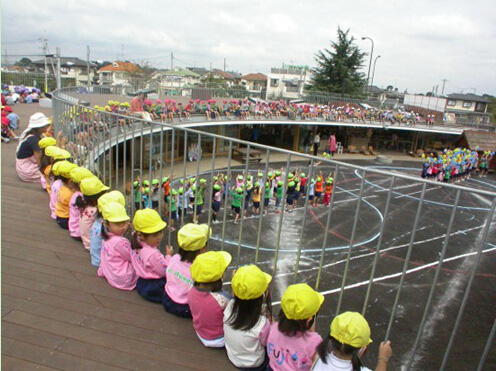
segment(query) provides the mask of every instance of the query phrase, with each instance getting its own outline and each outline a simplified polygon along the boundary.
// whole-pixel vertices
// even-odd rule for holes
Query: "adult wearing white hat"
[[[16,170],[20,179],[26,182],[40,182],[42,174],[39,169],[40,164],[41,152],[38,143],[50,125],[49,120],[43,113],[39,112],[32,115],[29,121],[28,128],[21,134],[18,147],[16,151]]]

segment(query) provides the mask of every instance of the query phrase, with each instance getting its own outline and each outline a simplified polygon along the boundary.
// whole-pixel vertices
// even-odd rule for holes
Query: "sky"
[[[314,54],[327,47],[337,36],[337,29],[349,30],[361,50],[368,53],[362,72],[367,73],[372,42],[360,38],[369,36],[374,42],[373,59],[379,55],[373,84],[384,88],[390,85],[411,93],[427,93],[437,85],[439,95],[445,78],[445,94],[459,92],[496,95],[496,5],[493,0],[419,0],[415,1],[397,0],[319,0],[293,1],[265,0],[237,1],[225,0],[185,1],[73,0],[10,0],[1,2],[1,29],[2,65],[6,54],[10,63],[25,55],[34,60],[41,52],[39,38],[46,37],[52,54],[58,46],[63,56],[86,58],[86,45],[90,46],[92,60],[129,60],[139,63],[147,61],[152,67],[169,68],[171,63],[170,54],[174,53],[174,66],[187,67],[191,66],[223,69],[226,59],[227,69],[245,74],[259,72],[268,74],[271,67],[281,67],[283,63],[288,64],[315,66]]]

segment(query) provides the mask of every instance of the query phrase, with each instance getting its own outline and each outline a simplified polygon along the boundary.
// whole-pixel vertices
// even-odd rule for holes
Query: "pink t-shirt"
[[[207,292],[194,286],[188,293],[188,301],[193,319],[193,325],[196,332],[202,339],[209,340],[214,340],[224,337],[223,322],[223,312],[229,301],[226,292]]]
[[[131,113],[138,112],[142,112],[144,111],[143,107],[143,103],[141,99],[138,97],[136,97],[132,99],[130,106],[130,111]]]
[[[164,256],[158,248],[151,246],[141,241],[142,249],[136,250],[132,250],[131,261],[137,276],[146,279],[157,279],[165,277],[166,273],[166,269],[171,258],[170,256]]]
[[[90,247],[90,232],[94,222],[96,218],[97,207],[91,206],[87,206],[81,214],[79,221],[79,228],[82,241],[85,249],[89,251]]]
[[[179,304],[188,304],[188,294],[194,283],[190,271],[191,263],[181,261],[181,257],[179,254],[175,254],[170,260],[166,272],[166,278],[165,291],[172,301]]]
[[[124,290],[132,290],[136,287],[136,282],[138,278],[131,262],[131,254],[132,252],[130,242],[124,237],[109,233],[109,240],[102,240],[101,257],[100,266],[98,270],[98,276],[105,277],[110,285],[116,288]]]
[[[77,197],[82,196],[82,192],[77,191],[75,192],[74,192],[71,198],[69,205],[70,209],[69,210],[69,218],[68,225],[71,237],[80,237],[81,235],[79,225],[80,214],[80,209],[75,205]]]
[[[289,337],[285,335],[278,330],[278,322],[274,322],[271,327],[267,342],[267,351],[269,358],[269,365],[273,370],[284,371],[295,371],[310,370],[316,353],[316,349],[323,339],[317,332],[308,332],[293,337]]]
[[[58,191],[62,185],[62,180],[58,179],[53,182],[53,183],[51,187],[50,200],[49,204],[51,212],[51,215],[52,219],[56,219],[56,213],[55,209],[57,201],[58,193]]]

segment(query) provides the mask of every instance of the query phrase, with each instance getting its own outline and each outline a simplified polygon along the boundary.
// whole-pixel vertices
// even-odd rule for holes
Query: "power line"
[[[43,54],[8,54],[8,57],[20,57],[37,56],[42,57],[45,55]],[[0,54],[3,56],[7,56],[7,54],[2,54],[4,53]]]

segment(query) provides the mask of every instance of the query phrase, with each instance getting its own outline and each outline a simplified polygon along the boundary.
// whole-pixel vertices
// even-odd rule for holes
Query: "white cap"
[[[47,117],[42,113],[41,112],[37,112],[30,117],[28,127],[29,129],[38,128],[44,127],[49,125],[49,121]]]

